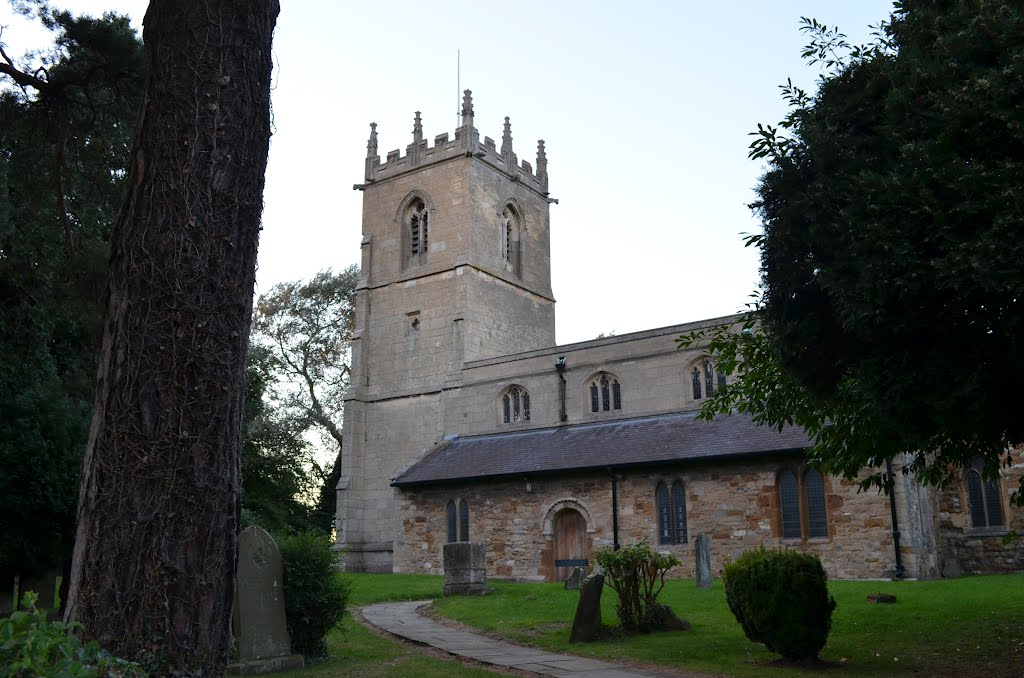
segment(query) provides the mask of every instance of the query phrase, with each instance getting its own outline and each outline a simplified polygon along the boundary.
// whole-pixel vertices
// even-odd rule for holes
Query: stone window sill
[[[1006,527],[971,527],[969,526],[964,528],[963,532],[964,536],[979,537],[991,536],[992,537],[1004,537],[1012,531]]]

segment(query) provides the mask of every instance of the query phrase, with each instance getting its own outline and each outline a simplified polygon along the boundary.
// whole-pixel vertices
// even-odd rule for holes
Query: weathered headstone
[[[696,584],[698,588],[711,588],[712,584],[712,578],[709,537],[704,533],[697,534],[695,545],[696,563]]]
[[[444,584],[443,592],[445,596],[458,595],[482,595],[486,593],[486,557],[485,546],[481,543],[463,542],[446,543],[443,547]]]
[[[580,588],[580,596],[570,635],[570,643],[589,642],[596,639],[597,634],[601,626],[601,597],[605,576],[601,573],[594,573],[584,579]]]
[[[896,603],[897,599],[895,595],[883,593],[875,593],[867,596],[867,601],[871,603],[878,603],[889,604]]]
[[[583,568],[579,567],[574,567],[569,576],[565,581],[564,586],[565,590],[578,590],[583,582],[585,575]]]
[[[654,626],[660,630],[671,631],[684,631],[688,630],[692,627],[691,623],[677,615],[669,606],[665,605],[657,604],[654,610]]]
[[[261,527],[251,525],[239,537],[238,562],[233,617],[233,629],[238,651],[238,662],[228,667],[232,674],[250,675],[303,667],[303,657],[291,653],[286,624],[282,560],[277,546],[272,537]]]

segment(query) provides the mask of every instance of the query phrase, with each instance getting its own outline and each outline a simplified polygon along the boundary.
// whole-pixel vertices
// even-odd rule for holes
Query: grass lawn
[[[1024,675],[1024,574],[919,582],[829,582],[829,588],[838,603],[829,640],[821,658],[832,665],[823,672],[830,678],[889,676],[1019,678]],[[484,597],[442,598],[442,577],[421,575],[348,575],[343,575],[353,583],[350,605],[356,607],[380,602],[434,598],[438,614],[523,644],[615,661],[634,661],[702,672],[743,676],[812,676],[821,671],[776,666],[776,656],[747,640],[729,611],[720,581],[709,591],[696,590],[691,580],[669,581],[660,599],[693,624],[692,630],[624,638],[583,645],[570,645],[567,639],[578,595],[555,584],[518,584],[490,581],[495,593]],[[434,656],[370,632],[348,616],[342,627],[328,638],[331,659],[304,670],[274,675],[290,678],[349,676],[357,678],[480,678],[494,673]],[[615,593],[606,587],[602,600],[604,623],[615,625]],[[866,603],[866,595],[877,592],[895,593],[899,601],[891,606]]]
[[[328,637],[330,659],[303,670],[272,674],[277,678],[325,678],[339,676],[351,678],[494,678],[495,673],[462,664],[455,660],[440,659],[391,639],[371,632],[347,614],[342,626]],[[406,575],[343,575],[354,583],[349,603],[351,608],[379,602],[438,598],[442,596],[443,581],[441,577]]]
[[[984,676],[988,678],[1019,678],[1024,675],[1024,574],[918,582],[829,582],[830,591],[837,601],[831,636],[820,658],[833,665],[825,672],[830,676]],[[479,598],[439,598],[436,603],[437,614],[515,641],[553,650],[611,660],[631,660],[704,672],[748,676],[806,676],[818,671],[773,665],[777,656],[746,639],[727,606],[720,581],[709,591],[697,590],[691,580],[670,581],[659,599],[693,624],[691,631],[664,633],[570,646],[568,634],[578,595],[555,584],[515,584],[491,581],[495,594]],[[372,586],[396,595],[406,577],[380,574]],[[604,623],[615,625],[615,593],[606,587],[602,599]],[[897,604],[869,604],[865,596],[877,592],[895,593]]]

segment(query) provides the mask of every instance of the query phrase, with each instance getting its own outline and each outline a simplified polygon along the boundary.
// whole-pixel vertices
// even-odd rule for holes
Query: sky
[[[460,88],[473,90],[476,128],[500,143],[504,116],[510,116],[516,155],[534,164],[537,139],[546,140],[551,196],[560,201],[551,207],[552,288],[556,299],[556,340],[562,344],[730,314],[743,308],[758,285],[758,251],[744,247],[742,234],[761,230],[748,206],[764,163],[747,159],[748,134],[760,123],[776,124],[787,112],[777,87],[788,79],[811,90],[820,73],[799,58],[807,38],[798,30],[802,15],[841,28],[853,44],[867,41],[872,26],[890,14],[889,0],[794,0],[711,2],[670,1],[521,0],[517,2],[402,0],[370,2],[283,0],[274,40],[273,134],[267,171],[257,293],[281,281],[310,278],[320,270],[359,263],[362,193],[351,189],[361,181],[370,121],[378,123],[380,156],[411,143],[414,111],[422,112],[425,139],[455,131]],[[46,32],[13,15],[6,2],[0,9],[2,40],[14,55],[47,44]],[[78,13],[126,12],[140,27],[147,3],[139,0],[66,0],[55,4]]]

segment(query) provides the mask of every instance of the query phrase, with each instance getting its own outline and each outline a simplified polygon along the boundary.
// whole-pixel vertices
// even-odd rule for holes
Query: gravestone
[[[482,595],[486,593],[486,556],[485,548],[482,543],[462,542],[454,542],[443,545],[444,588],[443,592],[445,596],[458,595]]]
[[[668,631],[684,631],[688,630],[692,627],[691,623],[677,615],[668,605],[656,604],[654,610],[654,624],[657,629]]]
[[[239,537],[238,562],[233,617],[233,631],[238,653],[238,663],[230,665],[229,672],[238,675],[250,675],[303,667],[303,657],[291,653],[286,624],[282,560],[277,546],[272,537],[261,527],[251,525]]]
[[[577,607],[570,636],[570,643],[590,642],[595,639],[601,627],[601,597],[605,576],[601,573],[594,573],[584,579],[580,588],[580,597]]]
[[[695,546],[696,562],[696,584],[698,588],[708,589],[712,587],[712,580],[710,550],[710,545],[708,536],[703,532],[697,535]]]
[[[567,590],[578,590],[583,582],[585,575],[583,568],[575,567],[571,572],[564,584],[564,588]]]
[[[883,593],[875,593],[867,596],[867,601],[871,603],[878,603],[889,604],[896,603],[897,599],[895,595]]]

